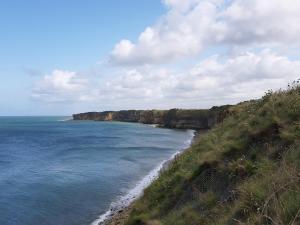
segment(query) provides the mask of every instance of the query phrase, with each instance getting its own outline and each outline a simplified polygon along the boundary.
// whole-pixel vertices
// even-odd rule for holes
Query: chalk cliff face
[[[115,111],[93,112],[82,113],[73,115],[73,120],[83,120],[106,121],[137,122],[147,124],[156,124],[163,127],[183,129],[206,129],[210,128],[224,119],[228,112],[229,104],[224,106],[217,107],[213,107],[210,109],[188,110],[181,109],[161,110],[127,110]]]

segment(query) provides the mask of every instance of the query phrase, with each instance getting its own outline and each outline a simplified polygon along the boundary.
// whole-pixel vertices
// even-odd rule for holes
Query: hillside
[[[300,89],[295,82],[286,91],[268,92],[262,99],[241,103],[228,109],[228,115],[223,122],[219,124],[204,135],[185,152],[177,158],[145,192],[143,197],[134,203],[126,225],[212,225],[232,225],[236,224],[251,225],[260,224],[293,225],[300,224]]]
[[[228,112],[229,104],[224,106],[216,107],[216,106],[209,109],[199,109],[195,110],[189,109],[182,109],[160,110],[129,110],[115,111],[93,112],[82,113],[73,115],[73,120],[83,120],[106,121],[137,122],[147,124],[156,124],[162,127],[174,128],[183,129],[207,129],[212,127],[216,124],[220,122],[224,119]]]

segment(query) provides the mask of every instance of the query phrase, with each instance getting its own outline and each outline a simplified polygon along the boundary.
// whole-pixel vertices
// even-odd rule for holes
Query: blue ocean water
[[[82,121],[65,121],[67,117],[0,117],[0,225],[82,225],[91,224],[98,216],[106,211],[112,202],[124,195],[152,170],[163,161],[185,146],[192,136],[192,132],[157,128],[146,125],[134,123]]]

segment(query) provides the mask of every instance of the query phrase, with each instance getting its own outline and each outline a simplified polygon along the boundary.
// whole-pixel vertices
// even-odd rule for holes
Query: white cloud
[[[214,56],[202,61],[187,72],[176,73],[165,70],[159,70],[151,68],[141,70],[129,70],[123,75],[109,81],[106,86],[101,89],[103,98],[108,99],[113,99],[117,102],[125,101],[130,104],[130,100],[139,99],[152,101],[152,107],[159,106],[163,103],[164,108],[177,107],[207,107],[220,104],[233,103],[262,96],[266,90],[284,87],[290,82],[300,77],[300,61],[291,61],[287,57],[281,56],[270,50],[264,50],[256,54],[248,52],[243,53],[224,60],[221,56]],[[134,104],[130,106],[134,108]],[[155,101],[158,103],[156,106]]]
[[[248,52],[229,58],[224,61],[220,56],[215,56],[201,62],[193,68],[191,69],[189,73],[181,77],[181,78],[174,90],[182,89],[182,92],[176,92],[176,98],[185,97],[187,93],[190,98],[196,98],[200,100],[205,99],[210,100],[210,106],[218,102],[215,97],[235,102],[259,97],[268,89],[276,89],[284,87],[290,82],[299,78],[300,65],[300,61],[290,61],[287,57],[281,56],[269,50],[265,50],[257,54]]]
[[[210,106],[237,102],[259,97],[268,89],[276,89],[284,87],[290,82],[300,77],[300,60],[293,60],[287,56],[283,56],[282,52],[292,51],[300,47],[300,1],[290,0],[162,0],[169,10],[154,25],[146,28],[139,36],[136,42],[125,39],[116,44],[109,57],[111,68],[105,70],[110,74],[97,78],[85,77],[74,72],[55,70],[34,85],[33,98],[48,101],[91,101],[105,109],[152,108],[171,108],[175,107],[190,108],[205,108]],[[198,56],[201,52],[208,57],[201,61]],[[180,59],[190,59],[181,64],[176,62]],[[194,66],[186,66],[195,61],[199,63]],[[165,63],[177,61],[171,65]],[[99,79],[93,83],[90,79]],[[104,75],[105,68],[100,72]],[[98,69],[92,74],[99,73]],[[227,51],[232,49],[236,51]]]
[[[300,1],[290,0],[236,0],[220,14],[220,20],[225,28],[224,40],[233,44],[237,44],[241,43],[246,44],[252,43],[261,44],[279,44],[281,43],[285,45],[295,44],[299,44],[300,30],[299,21],[300,23]]]
[[[59,70],[55,70],[49,75],[45,75],[42,80],[35,83],[33,90],[32,97],[36,99],[41,100],[52,102],[61,101],[75,101],[83,99],[86,99],[84,93],[87,91],[88,81],[87,79],[79,78],[77,74],[74,72]]]
[[[153,99],[157,99],[162,97],[165,89],[166,89],[171,85],[172,75],[167,71],[163,69],[145,68],[136,69],[128,70],[120,72],[113,78],[106,81],[104,86],[100,87],[99,92],[99,98],[120,100],[125,99],[145,99],[149,98]]]
[[[170,8],[176,8],[176,9],[184,12],[184,11],[188,10],[193,6],[201,1],[202,0],[191,0],[187,1],[177,0],[163,0],[164,4]]]
[[[128,40],[123,40],[117,44],[111,53],[111,59],[114,63],[125,64],[160,63],[165,62],[172,59],[176,59],[180,57],[194,55],[203,49],[203,43],[207,42],[209,37],[207,35],[210,31],[211,27],[214,22],[214,18],[216,13],[216,5],[209,1],[195,1],[197,3],[194,8],[190,8],[191,4],[186,4],[190,2],[187,0],[182,9],[182,1],[166,1],[170,9],[167,14],[160,19],[154,26],[145,28],[147,29],[139,35],[138,42],[135,44]],[[182,10],[184,8],[189,10],[186,12]]]
[[[300,1],[290,0],[201,0],[163,0],[169,10],[157,23],[152,26],[146,28],[140,35],[137,42],[133,43],[129,40],[123,40],[117,44],[111,53],[110,58],[112,63],[124,65],[151,64],[162,63],[181,58],[197,55],[210,46],[221,45],[228,47],[232,47],[251,44],[254,45],[267,47],[283,45],[299,45],[300,35]]]
[[[288,83],[300,77],[300,60],[292,61],[286,57],[278,54],[271,50],[267,49],[258,53],[248,52],[243,53],[227,58],[217,55],[212,56],[200,62],[189,69],[180,72],[172,69],[160,69],[156,67],[141,67],[133,69],[128,69],[120,70],[105,79],[98,86],[82,78],[74,72],[55,70],[49,75],[45,75],[42,80],[36,83],[32,95],[36,99],[51,102],[73,101],[76,102],[92,102],[96,105],[101,107],[118,109],[157,108],[172,108],[176,107],[187,108],[205,108],[217,105],[232,103],[259,97],[263,95],[266,90],[285,87]]]

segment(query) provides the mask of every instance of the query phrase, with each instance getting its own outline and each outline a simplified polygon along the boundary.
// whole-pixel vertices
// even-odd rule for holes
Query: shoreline
[[[188,141],[187,145],[178,151],[173,154],[170,158],[163,161],[155,168],[146,175],[143,179],[138,182],[136,186],[132,189],[125,195],[121,197],[118,201],[112,202],[108,210],[103,214],[99,216],[96,220],[91,223],[91,225],[123,225],[130,213],[133,203],[143,195],[144,189],[151,185],[151,183],[159,177],[162,171],[166,170],[172,162],[177,157],[190,148],[192,144],[198,140],[199,136],[206,132],[206,130],[200,131],[192,130],[188,130],[192,132],[192,137]]]

